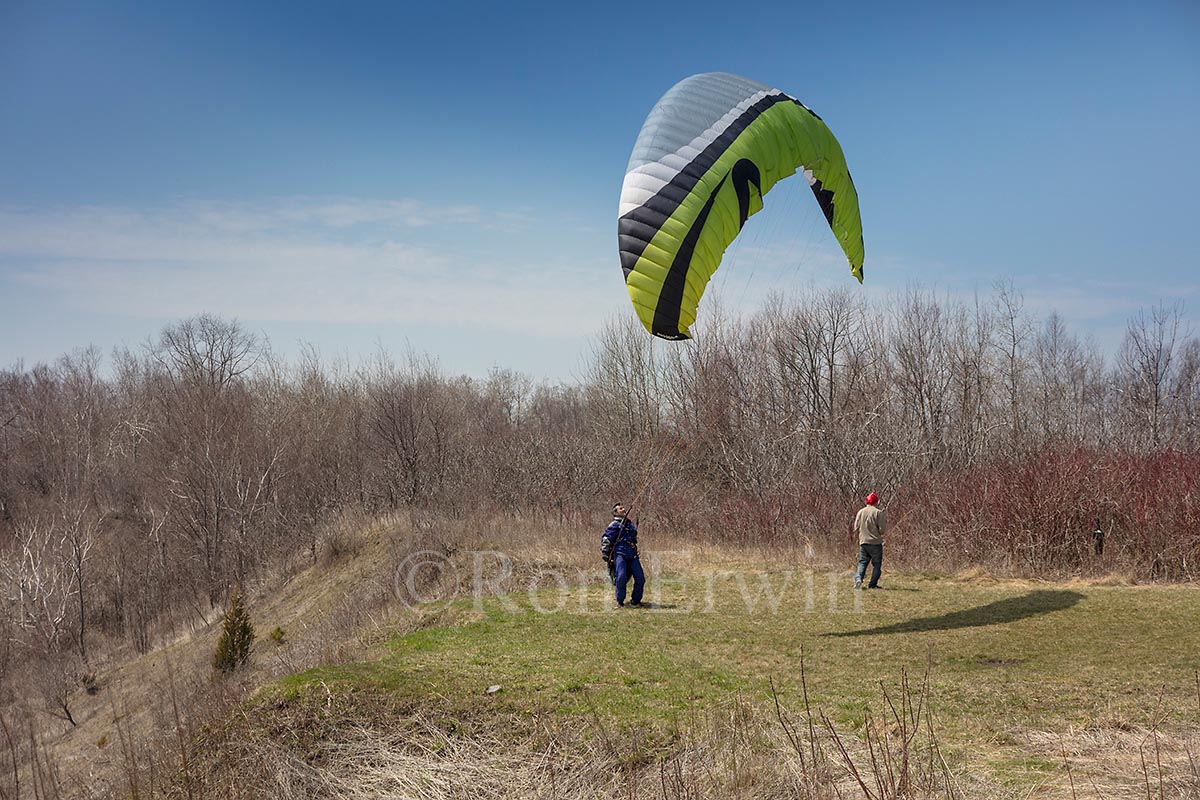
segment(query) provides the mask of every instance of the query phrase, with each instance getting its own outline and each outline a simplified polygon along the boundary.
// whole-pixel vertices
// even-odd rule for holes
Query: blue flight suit
[[[638,554],[637,545],[637,529],[630,520],[616,516],[603,533],[601,541],[601,556],[615,566],[615,593],[617,605],[624,606],[628,581],[632,576],[634,583],[633,589],[630,599],[631,605],[641,605],[645,578]]]

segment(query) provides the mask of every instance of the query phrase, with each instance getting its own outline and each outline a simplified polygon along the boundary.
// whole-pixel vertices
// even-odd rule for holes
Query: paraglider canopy
[[[847,258],[852,272],[861,282],[864,256],[858,198],[840,146],[824,121],[795,98],[755,81],[724,73],[704,73],[684,79],[669,90],[652,109],[638,135],[623,183],[619,209],[618,234],[621,265],[629,295],[645,328],[656,336],[676,340],[689,338],[699,301],[724,252],[751,216],[762,208],[764,195],[780,180],[802,171]]]

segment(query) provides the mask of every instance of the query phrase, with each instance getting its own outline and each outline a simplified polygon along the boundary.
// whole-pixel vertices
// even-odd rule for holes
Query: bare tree
[[[444,382],[434,360],[410,352],[406,360],[397,366],[385,353],[380,355],[369,391],[374,449],[382,458],[381,480],[390,508],[423,504],[444,487],[449,465],[448,452],[452,411],[445,401]]]
[[[239,465],[251,455],[253,416],[247,378],[266,353],[255,338],[237,324],[204,314],[164,328],[157,343],[149,347],[157,412],[154,433],[171,509],[170,517],[175,533],[194,547],[204,568],[201,579],[213,608],[223,598],[227,582],[227,540],[234,531],[228,510],[238,502]]]
[[[989,450],[990,433],[995,424],[993,410],[996,391],[996,377],[990,367],[989,357],[992,346],[993,319],[989,311],[976,300],[973,306],[957,305],[950,310],[947,325],[946,349],[949,373],[948,402],[953,421],[950,433],[950,466],[959,469],[981,460]]]
[[[1024,299],[1011,280],[997,281],[994,287],[994,297],[997,327],[994,342],[1006,404],[1005,423],[1009,431],[1009,450],[1015,456],[1026,446],[1027,415],[1025,402],[1028,389],[1028,366],[1027,346],[1032,333],[1031,324],[1024,310]]]
[[[905,427],[911,429],[909,456],[921,459],[930,469],[941,463],[946,444],[947,424],[947,401],[952,383],[952,373],[947,356],[946,336],[941,307],[932,296],[912,289],[904,297],[898,305],[891,339],[896,368],[895,386]]]
[[[1179,350],[1177,361],[1178,366],[1172,388],[1172,394],[1176,401],[1176,406],[1174,438],[1183,449],[1190,452],[1195,451],[1200,444],[1200,339],[1189,337]]]
[[[1141,311],[1129,321],[1118,355],[1118,380],[1124,395],[1123,406],[1137,426],[1141,445],[1156,450],[1164,443],[1167,418],[1175,398],[1174,390],[1179,383],[1174,372],[1178,344],[1181,336],[1186,335],[1182,330],[1182,306],[1178,304],[1168,306],[1160,304],[1148,312]]]
[[[0,565],[0,571],[6,586],[6,596],[12,598],[19,626],[27,632],[34,647],[44,653],[56,653],[62,650],[78,591],[77,577],[73,568],[71,540],[54,518],[44,519],[23,519],[17,524],[15,545]]]
[[[78,612],[77,627],[77,640],[79,655],[84,663],[88,663],[87,642],[87,601],[90,585],[89,559],[96,542],[99,529],[99,520],[93,513],[90,502],[77,502],[71,505],[64,505],[60,513],[70,570],[74,578]]]
[[[593,347],[592,359],[587,381],[595,399],[596,422],[605,435],[627,441],[654,437],[660,428],[662,413],[662,389],[660,368],[653,341],[634,319],[624,318],[603,328]]]
[[[13,511],[12,504],[18,492],[16,459],[24,438],[19,426],[21,414],[19,403],[19,393],[23,378],[18,368],[13,370],[0,370],[0,530],[11,519]]]

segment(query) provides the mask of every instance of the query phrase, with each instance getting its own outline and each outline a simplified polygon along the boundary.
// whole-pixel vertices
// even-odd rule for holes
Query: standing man
[[[884,536],[886,525],[884,512],[877,507],[878,495],[872,491],[865,499],[865,506],[857,512],[853,527],[858,535],[860,547],[858,567],[854,583],[855,588],[861,588],[868,563],[873,564],[873,571],[867,588],[872,589],[877,588],[882,566]]]
[[[630,577],[635,581],[629,603],[633,607],[641,607],[645,578],[638,554],[637,543],[637,531],[635,525],[628,520],[628,511],[623,504],[617,503],[612,508],[613,519],[602,535],[600,552],[602,557],[609,566],[615,589],[616,600],[618,607],[623,607],[625,603],[627,585]]]
[[[1098,559],[1103,556],[1105,533],[1100,525],[1100,520],[1097,519],[1095,528],[1092,535],[1094,546],[1095,554]]]

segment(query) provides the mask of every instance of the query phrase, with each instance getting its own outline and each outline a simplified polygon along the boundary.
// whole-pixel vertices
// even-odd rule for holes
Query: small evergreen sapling
[[[245,607],[240,591],[235,590],[230,600],[230,605],[224,616],[222,632],[214,653],[213,664],[216,670],[227,673],[234,671],[248,660],[254,637],[254,631],[248,612]]]

